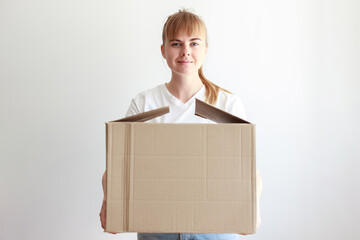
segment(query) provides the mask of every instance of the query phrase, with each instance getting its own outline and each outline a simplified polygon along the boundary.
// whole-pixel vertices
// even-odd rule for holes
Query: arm
[[[102,178],[102,184],[104,195],[104,201],[106,201],[106,169],[105,171]]]
[[[99,214],[101,222],[101,225],[104,230],[106,229],[106,194],[107,178],[106,171],[105,171],[102,178],[102,186],[103,188],[104,196],[100,213]],[[112,233],[112,232],[110,233],[115,234],[117,233]]]
[[[101,224],[102,227],[105,231],[106,225],[106,171],[105,171],[102,178],[102,184],[104,195],[101,210],[99,216],[100,216]]]

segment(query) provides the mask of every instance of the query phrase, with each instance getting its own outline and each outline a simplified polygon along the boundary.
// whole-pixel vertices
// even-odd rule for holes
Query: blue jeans
[[[241,235],[237,234],[204,234],[178,233],[138,233],[138,240],[239,240]]]

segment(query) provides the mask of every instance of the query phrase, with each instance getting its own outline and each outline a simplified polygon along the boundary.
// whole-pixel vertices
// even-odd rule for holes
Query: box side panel
[[[127,199],[125,194],[126,190],[125,162],[126,142],[125,128],[125,124],[119,123],[107,123],[106,140],[107,171],[107,201],[106,232],[123,232],[127,230],[124,228],[126,221],[126,211],[123,210],[126,208],[126,203]]]
[[[256,204],[253,193],[255,192],[252,175],[254,158],[252,148],[252,124],[218,124],[207,126],[207,169],[208,201],[202,204],[198,203],[196,221],[200,229],[203,229],[209,232],[219,232],[254,233],[253,225],[255,216],[253,210]]]
[[[204,134],[204,129],[201,125],[181,124],[134,124],[134,153],[133,158],[134,164],[133,177],[133,193],[131,196],[129,204],[132,211],[130,215],[130,232],[170,232],[193,231],[193,219],[195,205],[192,199],[205,199],[205,188],[204,184],[205,170],[204,166],[205,162],[205,146],[201,138]]]
[[[256,211],[254,211],[256,205],[255,172],[255,164],[254,133],[250,124],[146,124],[138,125],[134,124],[133,140],[135,140],[132,170],[133,183],[129,203],[131,209],[129,231],[134,232],[181,232],[204,233],[254,233]]]

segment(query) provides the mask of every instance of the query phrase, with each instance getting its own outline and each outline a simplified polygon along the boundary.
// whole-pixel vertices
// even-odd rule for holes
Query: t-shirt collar
[[[164,87],[165,92],[168,97],[174,104],[179,105],[186,105],[192,102],[197,98],[201,100],[203,100],[205,96],[205,87],[203,84],[202,86],[194,95],[194,96],[189,99],[186,103],[184,103],[171,94],[169,90],[167,88],[165,84],[163,84],[163,89]]]

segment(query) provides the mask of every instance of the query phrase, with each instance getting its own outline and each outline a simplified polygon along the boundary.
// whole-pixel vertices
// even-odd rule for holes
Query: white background
[[[154,0],[150,1],[90,0],[0,0],[0,200],[0,240],[32,239],[43,240],[137,239],[135,233],[114,236],[102,232],[98,216],[102,199],[101,177],[105,167],[105,122],[123,117],[131,99],[139,92],[169,80],[170,72],[160,53],[162,27],[167,17],[182,7],[190,8],[203,18],[208,27],[210,48],[204,67],[206,77],[243,98],[249,121],[257,124],[257,162],[265,185],[261,202],[262,224],[256,235],[243,237],[245,239],[287,240],[322,239],[360,239],[359,221],[360,211],[360,160],[360,2],[356,0],[322,0],[184,1]]]

